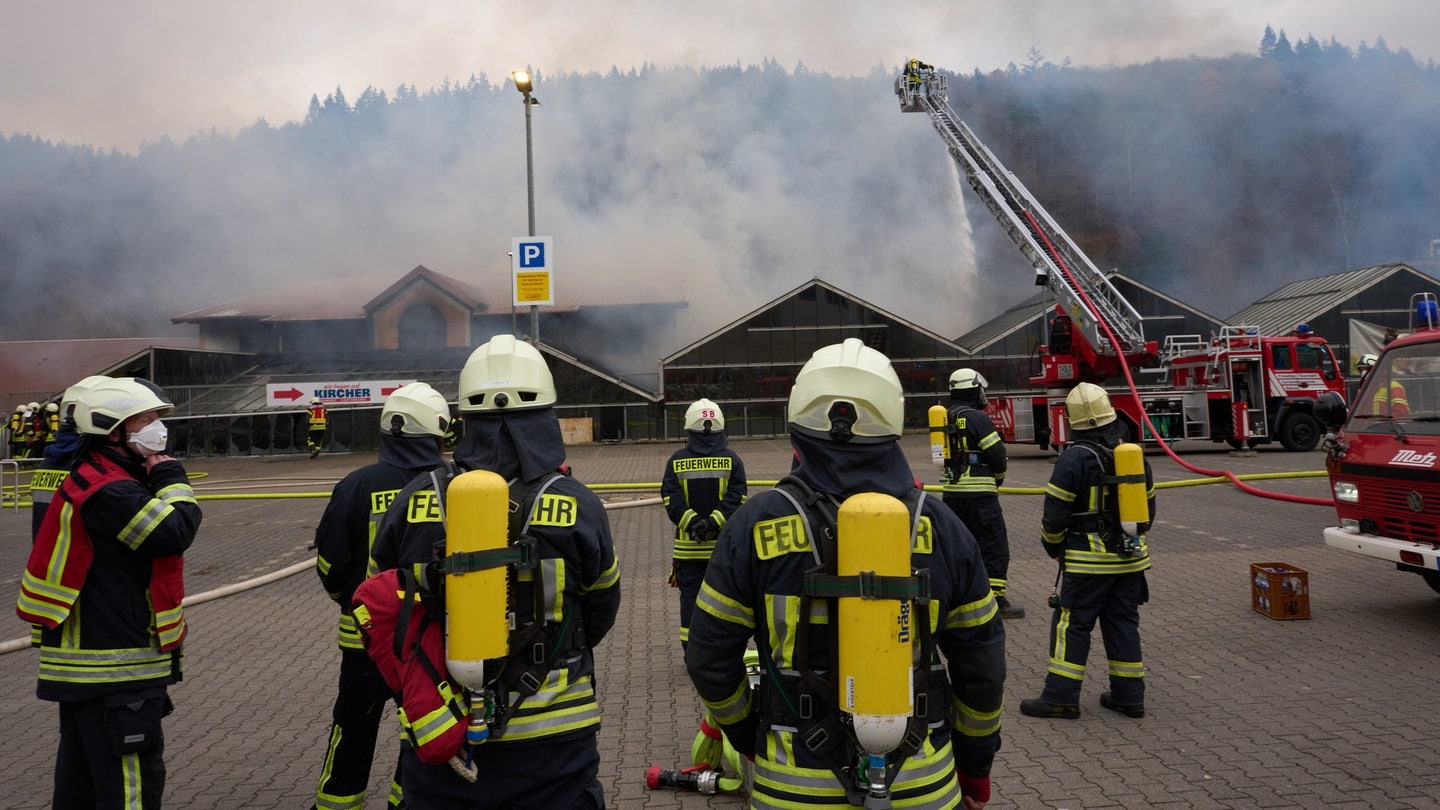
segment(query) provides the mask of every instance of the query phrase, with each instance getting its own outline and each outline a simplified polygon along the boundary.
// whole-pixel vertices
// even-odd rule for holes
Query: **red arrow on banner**
[[[292,388],[291,389],[282,391],[276,391],[273,396],[277,399],[288,399],[293,400],[298,399],[304,396],[304,392],[298,389]]]

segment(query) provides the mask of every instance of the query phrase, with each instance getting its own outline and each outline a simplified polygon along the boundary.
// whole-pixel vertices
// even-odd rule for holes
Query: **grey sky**
[[[1022,62],[1031,46],[1056,63],[1068,56],[1078,65],[1128,64],[1161,58],[1253,52],[1267,23],[1296,40],[1310,34],[1354,47],[1383,36],[1392,49],[1407,48],[1421,61],[1440,58],[1440,6],[1414,0],[1214,0],[1023,0],[1007,3],[973,0],[734,0],[702,4],[663,0],[614,0],[604,3],[555,0],[532,12],[525,5],[452,0],[411,3],[398,0],[260,0],[200,4],[181,0],[66,0],[7,0],[0,35],[0,134],[29,133],[51,141],[129,149],[165,136],[178,140],[209,129],[232,133],[262,117],[275,126],[304,117],[310,96],[341,88],[352,101],[367,85],[392,93],[402,82],[422,90],[484,72],[494,82],[527,63],[546,73],[627,70],[645,63],[702,67],[775,59],[787,71],[802,61],[809,69],[839,75],[861,74],[878,65],[890,69],[912,55],[952,70],[991,69]]]

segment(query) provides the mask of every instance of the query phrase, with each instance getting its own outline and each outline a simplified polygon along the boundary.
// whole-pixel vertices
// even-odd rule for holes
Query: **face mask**
[[[128,443],[133,450],[142,456],[146,457],[163,452],[166,448],[168,441],[168,430],[161,420],[157,419],[130,435]]]

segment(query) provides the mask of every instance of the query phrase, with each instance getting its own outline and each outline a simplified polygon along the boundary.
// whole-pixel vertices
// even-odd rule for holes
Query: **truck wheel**
[[[1436,592],[1440,594],[1440,571],[1423,570],[1421,574],[1424,580],[1429,587]]]
[[[1319,422],[1311,414],[1303,412],[1293,412],[1286,417],[1280,428],[1280,441],[1286,450],[1294,452],[1306,452],[1314,449],[1319,442],[1321,434]]]

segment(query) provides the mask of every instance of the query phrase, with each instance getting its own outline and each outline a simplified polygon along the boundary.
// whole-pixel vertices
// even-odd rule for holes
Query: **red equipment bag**
[[[427,764],[444,764],[459,754],[463,744],[470,711],[462,688],[449,678],[445,666],[443,623],[428,617],[413,573],[406,569],[388,569],[368,578],[354,591],[353,612],[366,649],[388,686],[397,695],[402,729],[421,761]]]

